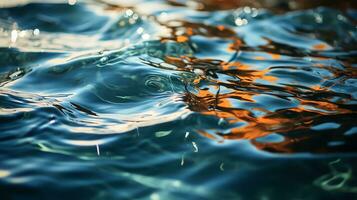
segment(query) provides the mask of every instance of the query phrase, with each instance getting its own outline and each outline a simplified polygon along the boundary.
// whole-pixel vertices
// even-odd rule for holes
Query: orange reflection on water
[[[173,40],[179,42],[188,42],[191,36],[199,35],[207,37],[217,37],[221,38],[234,40],[234,43],[241,43],[241,41],[237,38],[236,33],[235,31],[230,28],[226,27],[222,25],[214,26],[201,23],[190,22],[182,20],[170,20],[172,21],[162,22],[161,25],[171,30],[171,37],[164,37],[160,40],[163,42],[170,40]]]
[[[327,44],[321,43],[314,45],[311,47],[315,50],[320,50],[320,51],[324,50],[328,50],[330,48]]]
[[[298,108],[294,108],[273,112],[268,111],[263,108],[252,108],[266,113],[262,117],[257,117],[248,109],[236,109],[229,99],[237,99],[245,101],[254,102],[253,97],[258,93],[240,91],[236,91],[227,94],[217,95],[207,90],[200,90],[197,95],[196,95],[190,94],[190,101],[188,101],[191,109],[206,115],[216,116],[223,119],[229,123],[232,124],[239,122],[243,122],[248,123],[244,127],[232,128],[228,134],[217,133],[226,139],[253,139],[264,136],[271,133],[278,132],[284,132],[299,129],[307,128],[316,114],[315,113]],[[288,112],[293,112],[296,116],[293,118],[289,118],[285,117]],[[204,131],[200,131],[200,133],[205,133]]]
[[[332,88],[336,85],[356,76],[356,70],[346,61],[343,69],[326,64],[330,57],[318,51],[325,51],[331,48],[328,43],[323,42],[310,46],[313,51],[307,52],[296,47],[264,38],[269,43],[256,47],[251,47],[238,37],[235,29],[228,26],[207,24],[182,20],[168,20],[159,24],[170,30],[170,35],[161,38],[161,42],[169,42],[187,43],[194,52],[201,47],[192,38],[197,35],[208,39],[219,38],[230,42],[227,48],[227,52],[237,56],[227,61],[219,60],[214,57],[210,59],[193,57],[195,54],[176,56],[163,56],[163,62],[176,66],[175,70],[195,72],[196,78],[188,83],[194,85],[195,93],[187,90],[183,98],[189,109],[206,116],[213,116],[222,119],[230,125],[224,132],[217,129],[198,130],[199,133],[214,140],[213,132],[225,139],[249,139],[258,149],[281,152],[296,152],[295,145],[302,142],[308,142],[313,136],[305,135],[297,137],[288,135],[292,132],[300,131],[311,132],[310,128],[320,123],[321,119],[327,119],[341,115],[353,114],[352,110],[343,105],[351,100],[351,97],[343,96],[339,100],[335,100],[331,97],[340,97]],[[286,76],[279,80],[279,75],[274,75],[274,67],[289,74],[289,70],[296,71],[309,71],[298,65],[294,66],[293,62],[286,62],[289,66],[281,66],[284,60],[293,61],[307,57],[312,59],[311,65],[305,68],[317,69],[328,72],[325,78],[321,74],[322,81],[313,86],[307,81],[306,83],[296,82],[293,77],[290,82],[284,82],[283,78],[290,79]],[[209,10],[232,9],[249,1],[229,1],[211,0],[209,1],[168,1],[170,5],[194,7],[199,10]],[[261,94],[288,101],[293,107],[284,107],[277,109],[268,109],[270,105],[265,105],[264,99],[259,101],[254,98]],[[275,133],[283,135],[284,141],[277,143],[261,143],[254,140]],[[266,67],[253,65],[258,60],[273,64]],[[240,60],[239,53],[245,51],[250,52]],[[324,85],[327,79],[335,79],[333,83]],[[219,75],[232,78],[228,80],[221,80]],[[244,59],[250,59],[254,62],[245,62]],[[250,53],[257,56],[249,58]],[[324,151],[324,147],[318,151]]]
[[[274,112],[257,107],[249,109],[240,108],[236,108],[231,101],[233,99],[239,99],[243,101],[248,101],[254,103],[253,96],[257,94],[253,92],[235,91],[225,94],[219,94],[205,90],[199,90],[197,94],[190,94],[184,98],[188,104],[190,109],[205,115],[218,117],[230,124],[235,124],[239,122],[246,123],[242,126],[231,128],[224,132],[212,129],[198,130],[199,133],[210,138],[215,139],[211,133],[212,130],[224,139],[246,139],[251,141],[257,148],[270,151],[290,153],[300,151],[302,142],[309,143],[310,138],[318,136],[311,134],[298,137],[293,137],[286,135],[284,141],[276,143],[261,143],[254,140],[274,133],[279,133],[284,135],[290,132],[297,131],[309,132],[310,128],[324,117],[353,114],[350,110],[342,108],[339,105],[329,102],[316,101],[303,99],[299,99],[301,104],[297,107],[278,110]],[[318,147],[318,145],[310,151],[321,152],[325,152],[329,151],[328,146]],[[263,114],[260,116],[255,116],[253,113],[254,110],[259,110]],[[308,148],[302,148],[308,151]]]
[[[236,70],[237,74],[237,77],[243,82],[254,82],[258,79],[265,80],[269,82],[274,82],[278,79],[276,77],[267,75],[267,74],[269,71],[268,69],[262,70],[254,70],[254,68],[248,65],[244,64],[240,62],[229,62],[231,63],[226,63],[221,65],[221,69],[224,71],[232,70]]]
[[[348,102],[351,97],[345,97],[342,101],[335,102],[326,94],[334,94],[328,87],[323,87],[320,85],[311,86],[308,91],[288,85],[276,85],[277,77],[269,75],[269,68],[260,70],[256,67],[239,62],[215,62],[213,66],[216,66],[216,71],[239,79],[239,81],[230,81],[226,82],[219,80],[210,80],[210,88],[197,86],[197,92],[193,93],[189,92],[185,95],[184,100],[192,110],[208,116],[215,116],[221,119],[232,125],[239,123],[244,124],[237,127],[231,128],[223,132],[214,129],[198,130],[200,134],[213,139],[212,131],[224,139],[246,139],[251,141],[257,148],[270,151],[290,153],[300,151],[301,143],[306,143],[318,136],[308,135],[293,137],[284,134],[298,131],[309,132],[311,127],[317,124],[321,119],[335,117],[340,115],[345,116],[357,113],[345,107],[341,103]],[[292,96],[295,100],[299,102],[298,106],[272,111],[266,110],[264,105],[255,101],[254,97],[263,94],[271,92],[271,86],[257,83],[258,79],[263,80],[275,87],[274,90],[284,91]],[[263,137],[273,133],[278,133],[284,136],[284,141],[276,143],[261,143],[254,140]],[[318,66],[322,68],[328,69],[337,77],[346,72],[329,66]],[[253,104],[251,108],[238,107],[231,101],[236,100]],[[326,146],[320,147],[316,146],[309,150],[316,152],[326,152],[331,150]],[[188,58],[195,68],[194,63],[210,62],[209,59],[202,60],[194,58]],[[279,59],[281,55],[271,54],[272,58]],[[223,92],[221,92],[221,86],[230,90]],[[351,72],[348,77],[355,77],[355,73]],[[180,60],[176,58],[171,58],[172,62]],[[261,115],[256,115],[254,111],[259,111]],[[348,72],[354,69],[346,67]],[[198,80],[196,84],[201,83]],[[196,78],[201,80],[201,77]]]

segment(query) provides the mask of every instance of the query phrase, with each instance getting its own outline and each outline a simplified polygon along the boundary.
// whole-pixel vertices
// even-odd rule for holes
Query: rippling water
[[[357,194],[357,122],[357,33],[356,29],[357,11],[351,7],[300,6],[290,10],[280,4],[267,6],[259,1],[143,1],[49,1],[18,1],[0,2],[0,160],[0,199],[248,199],[354,199]]]

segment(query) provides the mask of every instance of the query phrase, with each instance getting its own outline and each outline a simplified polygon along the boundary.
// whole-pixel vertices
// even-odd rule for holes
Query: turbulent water
[[[343,11],[336,8],[316,7],[309,9],[284,11],[251,6],[238,7],[225,2],[216,5],[179,1],[144,1],[109,2],[99,1],[53,3],[42,1],[25,4],[21,1],[1,2],[0,17],[0,199],[192,199],[347,199],[354,199],[357,195],[357,30],[356,25],[357,11],[351,8]]]

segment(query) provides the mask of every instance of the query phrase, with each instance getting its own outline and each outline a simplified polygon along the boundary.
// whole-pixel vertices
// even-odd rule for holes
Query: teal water
[[[166,1],[157,0],[125,2],[84,1],[71,5],[67,3],[37,2],[22,4],[16,1],[1,4],[0,15],[0,199],[208,199],[305,199],[357,199],[357,106],[357,51],[356,10],[321,7],[298,10],[279,10],[258,6],[232,7],[225,1],[212,7],[192,1]]]

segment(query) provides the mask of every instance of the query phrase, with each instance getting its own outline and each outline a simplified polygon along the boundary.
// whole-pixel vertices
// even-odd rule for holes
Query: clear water
[[[44,1],[28,4],[12,1],[1,3],[0,18],[0,199],[239,199],[355,199],[357,194],[357,122],[357,70],[357,33],[356,29],[357,11],[351,7],[342,11],[336,8],[316,7],[300,10],[284,10],[258,6],[241,7],[229,1],[210,1],[206,4],[195,1],[143,1],[112,1],[95,1],[54,3]]]

